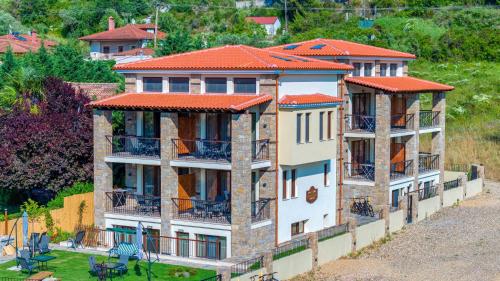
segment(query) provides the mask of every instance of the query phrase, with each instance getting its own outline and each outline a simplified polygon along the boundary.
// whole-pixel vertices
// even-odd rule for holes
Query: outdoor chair
[[[96,263],[96,259],[95,256],[89,256],[88,260],[89,264],[89,272],[93,275],[98,275],[98,268]]]
[[[137,258],[139,253],[139,249],[135,243],[123,242],[122,242],[118,244],[116,248],[113,248],[109,250],[109,256],[108,258],[112,256],[116,256],[127,255],[127,256]]]
[[[21,267],[21,271],[25,270],[29,272],[29,275],[31,275],[33,271],[37,271],[38,269],[38,265],[29,259],[22,258],[18,258],[18,261]]]
[[[85,231],[83,230],[79,231],[78,231],[74,239],[69,239],[69,242],[72,244],[68,247],[73,248],[76,250],[79,246],[83,249],[84,248],[83,244],[83,240],[85,236]]]
[[[97,264],[95,265],[97,276],[99,281],[102,281],[107,280],[108,270],[107,266],[103,263],[101,264]]]
[[[43,255],[44,254],[50,253],[52,251],[49,248],[49,237],[47,235],[43,235],[40,240],[39,245],[39,254]]]
[[[22,258],[29,260],[31,259],[31,254],[29,250],[25,249],[19,251],[19,256]]]
[[[129,258],[131,258],[127,255],[120,255],[119,258],[119,263],[122,264],[121,266],[116,269],[120,276],[128,271],[128,266]]]

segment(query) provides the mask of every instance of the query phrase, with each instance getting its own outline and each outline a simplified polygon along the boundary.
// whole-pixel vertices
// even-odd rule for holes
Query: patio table
[[[30,258],[35,261],[39,264],[41,269],[43,268],[47,269],[48,267],[48,261],[50,261],[56,259],[56,257],[54,256],[44,255],[41,255]]]
[[[104,264],[109,272],[110,281],[111,280],[113,280],[113,274],[115,270],[123,265],[122,263],[112,262],[106,262]]]

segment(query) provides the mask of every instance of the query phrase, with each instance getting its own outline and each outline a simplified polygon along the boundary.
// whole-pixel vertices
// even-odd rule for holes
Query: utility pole
[[[159,5],[158,2],[156,6],[155,21],[154,38],[154,48],[157,48],[157,40],[158,24],[158,15],[159,9]]]
[[[284,6],[285,10],[285,31],[288,35],[288,20],[287,5],[287,0],[285,0],[285,8]]]

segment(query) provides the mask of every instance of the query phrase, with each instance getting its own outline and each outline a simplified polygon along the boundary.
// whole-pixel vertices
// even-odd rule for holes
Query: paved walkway
[[[500,281],[500,183],[487,181],[483,194],[461,203],[458,207],[447,208],[417,224],[409,226],[393,236],[391,241],[375,249],[368,250],[356,259],[342,259],[325,265],[318,271],[294,279],[304,281],[362,281],[383,280],[392,281],[401,280],[422,281],[426,280],[437,281],[445,280],[464,281],[486,281],[491,280]]]

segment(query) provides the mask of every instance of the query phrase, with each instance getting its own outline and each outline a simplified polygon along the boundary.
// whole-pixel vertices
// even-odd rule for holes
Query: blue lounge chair
[[[32,261],[28,259],[22,258],[18,258],[18,261],[21,266],[21,271],[25,270],[29,272],[29,275],[31,275],[33,271],[37,271],[38,269],[38,265]]]
[[[49,237],[47,235],[43,235],[40,240],[39,245],[39,254],[43,255],[44,254],[50,253],[52,251],[49,248]]]
[[[82,248],[84,248],[83,244],[83,240],[85,235],[85,231],[83,230],[78,232],[77,233],[74,239],[69,239],[69,242],[72,244],[68,247],[73,248],[76,250],[79,246]]]
[[[120,276],[128,271],[128,266],[129,258],[131,258],[127,255],[120,255],[119,258],[119,263],[122,264],[121,266],[116,269]]]

